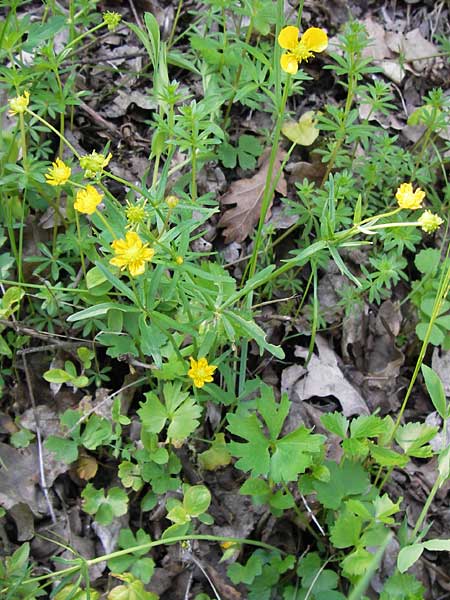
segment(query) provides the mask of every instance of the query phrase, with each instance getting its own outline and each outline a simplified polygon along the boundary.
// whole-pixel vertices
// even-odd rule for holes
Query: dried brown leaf
[[[265,151],[259,162],[259,168],[253,177],[239,180],[232,183],[228,191],[221,199],[222,205],[237,205],[222,214],[217,226],[224,229],[223,234],[226,242],[241,242],[251,234],[259,220],[261,205],[265,187],[269,165],[269,151]],[[279,170],[286,153],[279,148],[275,159],[271,184],[273,185],[275,177]],[[275,189],[284,196],[287,192],[287,182],[282,172]],[[266,218],[270,217],[272,198]]]

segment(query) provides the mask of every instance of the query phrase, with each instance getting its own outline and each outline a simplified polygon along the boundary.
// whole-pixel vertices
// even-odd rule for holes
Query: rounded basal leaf
[[[202,485],[197,485],[189,488],[184,496],[183,505],[187,513],[191,516],[195,517],[207,511],[211,501],[211,495],[208,489]]]
[[[319,134],[319,131],[316,127],[317,120],[315,111],[308,111],[300,117],[299,122],[291,121],[285,122],[282,127],[282,133],[290,140],[298,145],[309,146],[316,140]]]

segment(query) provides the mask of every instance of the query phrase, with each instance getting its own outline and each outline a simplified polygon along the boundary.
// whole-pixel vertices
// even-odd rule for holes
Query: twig
[[[313,512],[309,506],[303,494],[301,494],[301,497],[304,505],[312,520],[316,526],[319,530],[322,536],[326,535],[323,529],[318,521],[315,516]]]
[[[56,524],[56,518],[50,499],[47,486],[43,456],[43,451],[39,417],[38,413],[36,409],[36,404],[29,371],[26,357],[27,351],[22,351],[22,357],[28,390],[32,406],[36,428],[36,435],[38,451],[39,473],[41,486],[53,524]]]
[[[183,554],[197,566],[200,570],[210,585],[217,600],[222,600],[212,580],[201,563],[190,550],[184,548]]]
[[[135,8],[133,0],[128,0],[128,2],[130,6],[131,11],[136,22],[136,23],[140,29],[144,29],[143,23],[142,22]]]

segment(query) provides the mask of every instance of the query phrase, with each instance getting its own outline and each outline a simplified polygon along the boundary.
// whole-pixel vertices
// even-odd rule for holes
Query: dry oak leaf
[[[270,150],[265,150],[259,161],[259,168],[253,177],[241,179],[232,183],[228,191],[221,199],[221,205],[237,205],[223,213],[217,226],[224,229],[223,233],[226,243],[237,242],[242,242],[251,234],[259,220],[261,207],[268,171]],[[279,149],[275,158],[271,186],[273,184],[286,154],[284,150]],[[274,189],[282,195],[287,195],[287,182],[282,172]],[[270,217],[273,198],[271,198],[269,208],[267,212],[266,219]]]

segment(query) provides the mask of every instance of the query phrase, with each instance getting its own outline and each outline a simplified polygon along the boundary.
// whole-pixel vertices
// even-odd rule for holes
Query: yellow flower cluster
[[[136,227],[136,228],[144,222],[146,215],[145,206],[147,201],[146,200],[141,204],[137,204],[133,205],[127,200],[126,204],[125,213],[128,222],[127,227],[132,229]]]
[[[99,153],[94,150],[94,151],[89,154],[82,157],[79,160],[81,168],[85,170],[85,176],[88,178],[94,178],[98,174],[100,174],[103,170],[109,163],[113,155],[110,153],[105,157],[103,154]]]
[[[399,207],[403,209],[417,210],[417,209],[421,208],[422,202],[425,197],[425,192],[418,188],[414,191],[411,183],[402,183],[397,190],[395,196],[397,200]]]
[[[189,358],[191,367],[188,371],[188,375],[193,381],[194,386],[198,388],[202,388],[205,383],[213,382],[213,374],[217,367],[213,365],[209,365],[207,359],[203,357],[197,361],[192,357]]]
[[[26,110],[29,104],[30,93],[25,90],[23,94],[9,100],[9,104],[10,108],[9,113],[10,115],[23,114]]]
[[[119,267],[121,271],[128,269],[131,276],[134,277],[143,274],[145,270],[145,264],[153,259],[155,253],[154,249],[143,243],[139,236],[136,232],[127,232],[125,238],[116,240],[112,242],[111,247],[115,255],[110,261],[110,264]]]
[[[122,17],[119,13],[112,11],[107,11],[102,14],[104,23],[107,25],[109,31],[114,31],[120,22]]]
[[[427,233],[432,233],[438,229],[442,225],[443,221],[438,215],[432,213],[428,210],[425,210],[423,214],[419,217],[418,222],[423,230]]]
[[[317,53],[323,52],[328,47],[328,38],[326,32],[322,29],[315,27],[308,28],[303,34],[299,41],[299,29],[294,26],[287,26],[280,31],[278,38],[278,42],[281,48],[288,50],[280,57],[280,62],[282,70],[291,75],[295,75],[298,70],[298,66],[302,61],[306,61]]]
[[[97,207],[102,201],[103,195],[98,192],[93,186],[87,185],[85,189],[79,190],[76,195],[76,200],[74,204],[74,207],[78,212],[89,215],[93,214],[96,211]]]
[[[71,168],[64,163],[60,158],[56,158],[56,161],[52,163],[52,167],[48,168],[48,172],[45,176],[47,184],[54,186],[63,185],[68,181],[71,175]]]

